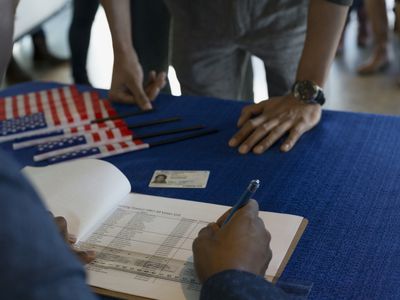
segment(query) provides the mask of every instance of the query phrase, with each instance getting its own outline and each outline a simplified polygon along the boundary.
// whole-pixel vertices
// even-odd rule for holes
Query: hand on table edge
[[[246,106],[242,111],[237,124],[239,128],[238,132],[229,140],[229,147],[239,147],[238,151],[242,154],[246,154],[251,151],[257,154],[262,154],[267,150],[286,134],[289,134],[279,149],[285,153],[291,150],[303,134],[317,125],[321,119],[322,109],[319,104],[307,104],[295,98],[292,94],[280,97],[274,97],[256,104]]]

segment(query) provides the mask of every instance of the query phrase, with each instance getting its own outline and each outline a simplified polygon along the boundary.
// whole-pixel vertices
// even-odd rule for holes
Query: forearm
[[[317,83],[318,85],[323,86],[328,75],[329,69],[335,55],[337,46],[346,20],[348,10],[348,6],[340,5],[324,0],[310,0],[308,19],[307,31],[305,43],[302,55],[297,72],[296,80],[311,80]]]
[[[2,0],[0,3],[0,41],[2,41],[2,45],[0,48],[0,82],[3,77],[5,73],[7,65],[9,61],[11,54],[12,46],[13,28],[15,11],[18,1],[16,0]]]
[[[130,4],[129,0],[101,0],[101,3],[106,13],[112,37],[114,54],[116,58],[120,57],[124,57],[133,55],[137,60],[137,56],[132,44],[131,23],[130,8]]]
[[[132,38],[130,0],[101,0],[101,3],[105,9],[112,37],[114,54],[114,64],[112,80],[109,96],[111,100],[127,103],[136,104],[142,109],[152,109],[150,101],[154,100],[165,84],[165,74],[162,72],[158,74],[153,71],[148,74],[143,75],[143,71],[132,42]],[[144,77],[147,82],[144,86]]]

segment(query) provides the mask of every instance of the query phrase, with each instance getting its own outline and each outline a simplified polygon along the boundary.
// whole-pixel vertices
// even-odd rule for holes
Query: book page
[[[82,249],[91,249],[97,251],[97,258],[92,264],[88,265],[88,280],[90,285],[101,288],[122,293],[157,299],[198,299],[201,286],[195,274],[192,255],[192,244],[201,228],[218,219],[229,207],[210,204],[137,194],[130,194],[106,220],[93,232],[83,239],[80,245]],[[259,214],[272,236],[271,245],[273,256],[266,274],[271,277],[275,277],[303,219],[297,216],[263,212]]]
[[[76,236],[78,240],[89,231],[103,218],[130,192],[131,188],[129,181],[116,167],[109,163],[101,160],[89,159],[84,159],[43,167],[25,167],[23,170],[24,175],[27,176],[41,197],[48,209],[52,212],[54,216],[64,216],[68,223],[68,231]]]

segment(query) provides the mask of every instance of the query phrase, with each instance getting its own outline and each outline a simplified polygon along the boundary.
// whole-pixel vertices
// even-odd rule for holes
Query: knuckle
[[[204,227],[199,231],[198,236],[200,236],[205,234],[208,228],[209,227]]]
[[[272,254],[273,256],[271,248],[269,247],[271,246],[268,246],[267,251],[266,255],[267,253],[267,261],[270,261],[272,258]]]
[[[278,128],[275,128],[272,130],[270,135],[268,139],[268,140],[272,141],[271,140],[276,138],[280,136],[281,135],[283,130],[282,129],[281,127],[276,127]]]
[[[268,131],[270,127],[270,124],[266,123],[263,123],[261,127],[263,130],[264,131]]]
[[[308,118],[306,116],[302,115],[303,116],[300,116],[298,120],[300,124],[301,123],[308,123]]]
[[[203,242],[207,240],[201,237],[198,237],[193,241],[192,246],[192,250],[194,254],[201,252],[202,248],[204,248],[205,243]]]
[[[194,252],[197,251],[197,250],[199,246],[199,238],[195,238],[192,244],[192,248]]]
[[[294,110],[289,110],[284,116],[289,119],[291,120],[295,118],[297,114]]]
[[[201,252],[201,248],[205,246],[202,246],[203,243],[203,245],[205,244],[201,241],[204,239],[198,237],[193,241],[192,246],[192,250],[194,254]]]
[[[265,148],[265,149],[270,147],[271,146],[273,142],[273,139],[270,134],[268,137],[263,140],[260,144],[261,145]]]
[[[254,119],[250,119],[252,120],[249,120],[248,124],[251,129],[255,129],[257,126],[256,121]]]
[[[265,236],[267,241],[269,242],[271,239],[271,235],[269,231],[265,229],[265,228],[264,226]]]
[[[255,219],[259,227],[260,226],[261,228],[265,228],[265,226],[263,220],[257,215]]]
[[[289,111],[285,111],[287,112],[280,113],[277,115],[277,119],[281,120],[286,119],[290,119],[291,117],[291,112]]]
[[[293,128],[291,133],[296,136],[298,136],[302,134],[302,129],[299,127],[295,127]]]
[[[255,214],[251,212],[253,211],[245,210],[247,211],[243,212],[242,217],[246,222],[253,223],[257,220],[256,219],[254,215]]]

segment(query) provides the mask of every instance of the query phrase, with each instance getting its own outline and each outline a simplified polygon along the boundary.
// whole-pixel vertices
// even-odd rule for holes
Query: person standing
[[[238,121],[239,131],[229,140],[229,146],[237,148],[242,155],[251,151],[261,155],[286,134],[288,135],[280,147],[281,151],[290,151],[302,135],[318,124],[321,118],[322,111],[321,106],[325,100],[322,88],[328,75],[352,0],[287,0],[279,1],[207,0],[201,1],[167,0],[174,21],[173,28],[173,64],[176,69],[184,94],[188,95],[192,94],[236,99],[242,86],[243,65],[249,52],[261,57],[265,62],[271,98],[267,101],[245,107]],[[150,72],[150,81],[143,87],[145,79],[139,57],[132,45],[132,38],[128,36],[129,20],[128,23],[112,29],[112,37],[119,39],[114,45],[115,56],[112,85],[109,93],[110,99],[138,105],[142,109],[152,109],[151,100],[155,98],[165,81],[165,73]],[[118,1],[119,9],[126,9],[126,1]],[[116,14],[110,18],[119,18]]]
[[[362,64],[357,70],[360,75],[368,75],[373,74],[380,71],[389,65],[389,60],[388,48],[389,40],[389,26],[385,0],[366,0],[366,6],[368,17],[370,21],[372,29],[373,37],[373,52],[371,56],[366,63]]]
[[[263,153],[285,134],[289,135],[280,147],[282,151],[290,151],[302,134],[317,125],[321,117],[321,105],[324,99],[322,89],[334,56],[351,1],[341,0],[287,0],[277,1],[263,0],[257,1],[205,0],[201,1],[167,0],[174,22],[173,35],[172,63],[176,70],[183,94],[218,97],[228,99],[240,99],[245,63],[249,53],[263,59],[266,70],[270,100],[247,106],[243,111],[238,122],[239,130],[228,143],[232,147],[237,147],[240,153],[245,154],[251,151],[257,154]],[[294,89],[298,93],[290,93]]]
[[[170,16],[167,8],[162,0],[149,0],[145,1],[137,0],[130,0],[131,28],[133,44],[142,68],[145,80],[152,75],[154,70],[157,73],[168,71]],[[71,52],[71,59],[72,75],[75,83],[91,85],[87,72],[86,65],[92,25],[99,6],[99,0],[74,0],[73,7],[73,16],[69,32],[69,40]],[[162,92],[169,92],[169,88],[167,84]]]
[[[349,10],[348,17],[338,46],[337,55],[342,55],[344,48],[344,41],[346,30],[348,26],[350,20],[351,14],[354,11],[356,14],[358,23],[357,42],[358,47],[364,48],[367,46],[369,33],[368,26],[368,21],[366,9],[364,4],[364,0],[355,0]]]

